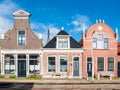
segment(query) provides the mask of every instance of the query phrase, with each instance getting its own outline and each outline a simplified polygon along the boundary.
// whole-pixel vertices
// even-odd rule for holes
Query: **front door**
[[[92,58],[88,57],[90,58],[87,58],[87,71],[88,77],[92,77]]]
[[[120,62],[118,62],[118,77],[120,77]]]
[[[26,60],[18,60],[18,77],[26,77]]]
[[[73,64],[73,76],[79,76],[79,57],[74,57]]]

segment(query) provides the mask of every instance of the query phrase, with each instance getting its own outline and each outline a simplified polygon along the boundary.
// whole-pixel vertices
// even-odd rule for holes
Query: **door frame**
[[[72,68],[72,76],[75,77],[79,77],[81,75],[81,71],[80,73],[82,67],[81,66],[80,59],[81,61],[80,56],[73,56],[72,59],[72,66],[71,64]],[[79,61],[79,76],[74,76],[73,72],[74,74],[73,62],[74,64],[74,57],[78,57],[79,59],[78,63]]]
[[[118,70],[119,72],[118,68],[119,67],[118,65],[118,63],[119,63],[120,63],[120,62],[119,62],[117,62],[117,77],[120,77],[120,75],[118,75]]]
[[[91,58],[93,57],[89,56],[87,57],[86,58],[86,77],[88,73],[87,69],[88,59],[89,58],[93,59]],[[94,68],[92,65],[92,72],[93,72],[93,68]],[[90,62],[93,64],[93,61]],[[92,74],[93,74],[94,73],[92,73]],[[91,75],[91,77],[92,77],[92,76]]]
[[[27,60],[18,60],[17,69],[18,67],[17,72],[18,72],[19,68],[19,61],[25,61],[25,67],[26,71],[25,69],[26,74],[25,72],[25,78],[27,75]],[[17,73],[17,77],[19,77],[19,74],[18,76],[19,73]]]

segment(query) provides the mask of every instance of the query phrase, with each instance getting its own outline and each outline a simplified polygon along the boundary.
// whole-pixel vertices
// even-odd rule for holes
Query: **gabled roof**
[[[30,13],[27,12],[23,10],[19,10],[15,12],[14,11],[13,16],[30,16]]]
[[[62,30],[56,35],[69,35],[66,31]]]
[[[80,44],[72,37],[66,32],[66,31],[62,30],[57,34],[57,36],[56,36],[43,47],[46,48],[56,48],[57,40],[56,38],[59,34],[61,36],[64,35],[62,36],[66,35],[70,36],[70,48],[81,48]]]

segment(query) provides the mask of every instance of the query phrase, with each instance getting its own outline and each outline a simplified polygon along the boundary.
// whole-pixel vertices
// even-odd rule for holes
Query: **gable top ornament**
[[[14,11],[13,16],[18,17],[19,16],[20,17],[24,16],[25,17],[26,16],[27,17],[31,16],[29,15],[31,14],[23,10],[19,10],[15,12]]]

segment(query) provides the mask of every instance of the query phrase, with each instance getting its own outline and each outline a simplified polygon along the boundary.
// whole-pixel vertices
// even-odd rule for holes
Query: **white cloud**
[[[77,16],[73,18],[75,19],[70,23],[74,26],[73,29],[70,30],[70,32],[80,32],[84,29],[83,28],[86,30],[87,30],[91,23],[88,17],[83,15],[75,15]]]
[[[59,31],[59,30],[55,25],[51,24],[35,23],[36,22],[32,23],[31,22],[31,27],[33,31],[37,34],[40,34],[38,33],[42,34],[43,38],[43,42],[45,45],[47,41],[47,37],[48,33],[47,35],[48,31],[49,28],[50,32],[50,39],[52,39]]]
[[[1,3],[0,4],[0,9],[1,7],[0,12],[0,36],[5,33],[8,29],[8,28],[12,28],[13,24],[13,19],[14,21],[13,17],[11,20],[12,14],[18,7],[18,5],[10,0],[6,0]]]

